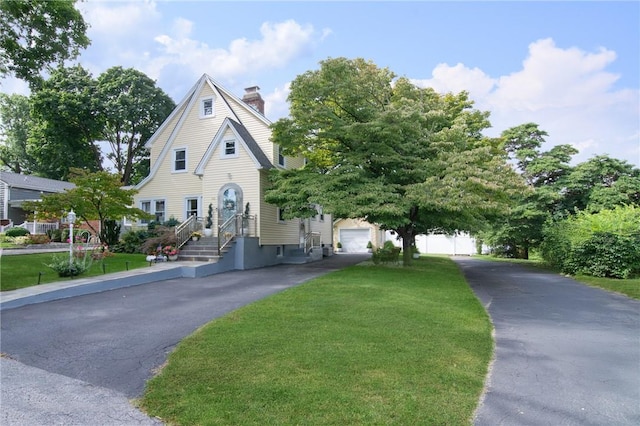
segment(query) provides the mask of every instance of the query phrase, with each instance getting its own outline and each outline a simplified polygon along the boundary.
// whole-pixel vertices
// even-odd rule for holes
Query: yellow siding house
[[[278,208],[264,202],[264,192],[268,185],[268,171],[273,168],[301,167],[303,160],[280,155],[278,146],[271,141],[270,121],[264,116],[264,103],[256,86],[248,88],[242,99],[231,93],[205,74],[196,83],[147,143],[151,160],[150,174],[136,186],[138,193],[135,197],[136,206],[155,216],[158,223],[174,218],[181,222],[197,219],[199,226],[204,225],[210,204],[213,211],[213,240],[226,221],[234,217],[251,216],[251,229],[246,233],[234,228],[233,244],[228,247],[237,260],[230,269],[243,269],[293,261],[302,261],[321,256],[325,246],[324,255],[330,254],[333,237],[331,217],[320,212],[316,218],[301,220],[281,220]],[[182,251],[188,251],[189,242]]]

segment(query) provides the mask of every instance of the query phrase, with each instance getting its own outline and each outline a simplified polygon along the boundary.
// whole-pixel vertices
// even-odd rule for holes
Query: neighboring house
[[[4,171],[0,171],[0,203],[2,207],[0,214],[3,226],[6,226],[9,222],[18,225],[26,222],[27,217],[31,212],[22,210],[22,205],[26,202],[39,201],[43,195],[63,192],[67,189],[75,188],[75,184],[67,182],[27,175],[13,173]]]
[[[238,98],[205,74],[195,84],[147,143],[151,162],[150,174],[136,186],[135,206],[153,215],[159,223],[174,218],[181,222],[191,222],[194,215],[201,224],[207,214],[209,203],[213,206],[213,234],[228,219],[249,213],[251,220],[250,231],[246,234],[238,229],[233,249],[236,260],[233,268],[242,269],[280,263],[302,255],[308,257],[310,251],[322,256],[321,246],[330,247],[332,242],[332,221],[330,216],[322,214],[321,209],[314,219],[284,221],[278,208],[264,201],[264,193],[269,184],[268,173],[273,168],[294,168],[303,166],[304,158],[283,157],[278,146],[271,141],[270,121],[264,116],[264,103],[256,86],[247,89],[243,99]],[[309,250],[311,244],[316,250]]]
[[[346,253],[363,253],[368,251],[367,245],[370,240],[375,248],[381,247],[385,241],[391,241],[397,246],[402,247],[402,242],[393,231],[384,231],[378,226],[361,219],[339,219],[334,222],[334,247],[339,241],[342,246],[342,251]],[[416,236],[416,246],[422,254],[472,255],[476,253],[476,239],[465,233],[458,233],[454,235],[437,234],[421,235]]]

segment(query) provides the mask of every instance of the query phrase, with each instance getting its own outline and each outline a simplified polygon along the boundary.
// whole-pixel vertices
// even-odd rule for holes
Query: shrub
[[[145,230],[139,230],[137,231],[132,231],[128,232],[123,235],[121,240],[116,244],[111,246],[114,252],[125,253],[145,253],[142,249],[142,245],[149,236],[149,233]]]
[[[62,230],[58,229],[52,229],[47,231],[47,235],[52,242],[61,242],[62,240]]]
[[[91,264],[91,256],[84,256],[80,258],[75,257],[70,260],[68,256],[61,255],[52,256],[51,263],[45,265],[58,273],[58,277],[71,277],[80,275],[90,268]]]
[[[372,256],[372,260],[374,264],[387,263],[396,263],[399,261],[399,257],[401,250],[400,248],[395,246],[392,241],[385,241],[384,245],[374,251]]]
[[[640,236],[627,237],[605,232],[598,232],[586,241],[573,248],[564,265],[564,272],[575,274],[581,273],[598,277],[615,278],[625,279],[640,271]]]
[[[30,235],[30,233],[27,229],[19,227],[14,227],[9,229],[4,233],[8,237],[19,237],[23,236]]]
[[[31,235],[30,238],[32,244],[46,244],[52,241],[50,239],[47,235],[39,234],[35,234],[37,235]]]
[[[28,234],[24,236],[10,237],[9,240],[13,243],[19,245],[26,245],[31,243],[31,238]]]
[[[141,247],[142,252],[148,254],[156,252],[158,247],[173,246],[177,246],[177,238],[175,233],[175,229],[158,225],[157,225],[154,230],[153,234],[148,238],[144,241]]]

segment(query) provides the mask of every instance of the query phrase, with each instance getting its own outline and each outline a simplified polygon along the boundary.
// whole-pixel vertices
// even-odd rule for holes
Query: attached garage
[[[368,251],[367,246],[368,242],[371,241],[370,228],[364,229],[340,229],[339,241],[341,242],[343,252],[350,253],[365,253]]]

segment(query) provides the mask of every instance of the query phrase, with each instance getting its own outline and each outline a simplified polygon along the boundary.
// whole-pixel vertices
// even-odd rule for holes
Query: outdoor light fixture
[[[72,209],[68,214],[67,219],[69,223],[70,230],[69,243],[70,241],[69,256],[69,261],[70,265],[72,264],[73,260],[73,252],[74,234],[73,227],[76,220],[76,214],[75,214]]]

